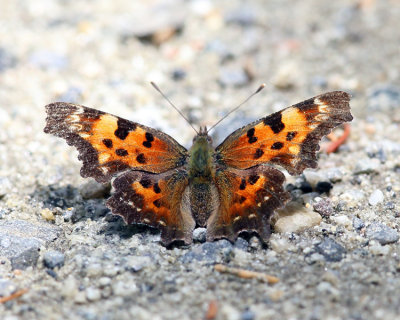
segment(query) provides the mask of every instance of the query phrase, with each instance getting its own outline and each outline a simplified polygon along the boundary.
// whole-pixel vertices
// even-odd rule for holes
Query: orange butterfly
[[[320,139],[341,123],[353,120],[349,105],[350,95],[344,92],[337,91],[320,95],[267,116],[233,132],[215,149],[206,128],[202,128],[194,138],[192,147],[187,150],[168,135],[162,132],[116,116],[83,106],[60,102],[46,105],[47,123],[44,131],[66,139],[68,144],[77,147],[83,166],[80,173],[84,177],[93,177],[99,182],[106,182],[117,176],[113,182],[115,192],[107,202],[113,213],[122,216],[127,223],[143,224],[160,229],[162,244],[167,245],[179,239],[186,244],[192,243],[192,232],[196,226],[207,227],[207,241],[225,237],[234,242],[240,232],[256,232],[264,242],[270,237],[270,219],[276,209],[281,208],[290,198],[290,194],[283,189],[284,174],[269,165],[274,164],[282,166],[292,175],[299,174],[306,168],[317,167],[316,156]]]

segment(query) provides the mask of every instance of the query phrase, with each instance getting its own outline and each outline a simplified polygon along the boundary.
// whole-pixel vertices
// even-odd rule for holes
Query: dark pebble
[[[171,76],[174,81],[178,81],[183,80],[186,76],[186,71],[182,69],[176,69],[172,72]]]
[[[53,269],[56,267],[61,267],[63,266],[65,261],[65,257],[63,253],[59,251],[49,251],[45,253],[43,259],[44,265],[48,268]]]
[[[322,242],[318,244],[315,248],[317,252],[324,256],[325,260],[329,262],[336,262],[340,261],[345,257],[346,253],[346,249],[331,238],[325,238]]]
[[[390,201],[386,203],[385,206],[386,209],[391,210],[395,209],[395,203],[391,201]]]
[[[353,220],[353,226],[356,230],[360,230],[365,227],[365,224],[363,220],[357,217],[354,217]]]
[[[299,189],[304,193],[309,193],[313,191],[311,184],[307,181],[303,181],[301,184]]]
[[[57,274],[54,270],[48,269],[46,269],[46,273],[55,279],[57,278]]]
[[[321,181],[323,182],[318,182],[316,186],[316,191],[321,194],[324,193],[329,193],[329,192],[333,187],[331,183],[326,181]]]

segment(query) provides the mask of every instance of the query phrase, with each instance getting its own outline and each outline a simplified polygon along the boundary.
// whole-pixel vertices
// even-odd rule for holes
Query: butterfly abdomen
[[[214,183],[197,183],[195,182],[190,185],[190,207],[192,215],[197,225],[201,227],[205,227],[208,219],[219,207],[218,191]]]

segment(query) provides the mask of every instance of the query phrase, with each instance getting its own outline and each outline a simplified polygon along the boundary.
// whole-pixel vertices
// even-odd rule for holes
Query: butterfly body
[[[113,213],[122,216],[127,223],[145,224],[160,229],[162,241],[166,246],[177,239],[187,244],[192,243],[192,233],[196,225],[207,228],[207,241],[225,237],[232,242],[244,231],[257,233],[264,242],[270,237],[270,218],[276,209],[283,207],[291,197],[283,186],[285,175],[270,165],[281,165],[291,174],[299,174],[306,168],[315,168],[319,140],[338,124],[352,120],[349,105],[350,96],[344,92],[336,91],[315,97],[256,121],[235,131],[215,148],[206,128],[201,128],[188,151],[171,137],[157,130],[91,108],[60,102],[46,106],[48,116],[45,131],[66,139],[68,144],[76,146],[83,164],[81,171],[82,176],[95,178],[98,182],[105,182],[114,177],[113,185],[115,192],[107,202]]]

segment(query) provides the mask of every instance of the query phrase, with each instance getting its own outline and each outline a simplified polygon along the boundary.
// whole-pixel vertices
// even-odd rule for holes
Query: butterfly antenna
[[[215,127],[221,122],[225,119],[232,113],[236,111],[238,109],[244,104],[250,100],[253,96],[257,94],[266,86],[264,82],[263,84],[260,85],[257,90],[253,93],[246,99],[241,103],[230,111],[217,122],[212,126],[211,127],[208,131],[210,131]]]
[[[158,91],[169,104],[182,116],[193,129],[196,133],[197,135],[198,133],[198,132],[185,115],[171,102],[168,98],[160,89],[154,82],[150,82],[153,87]]]

